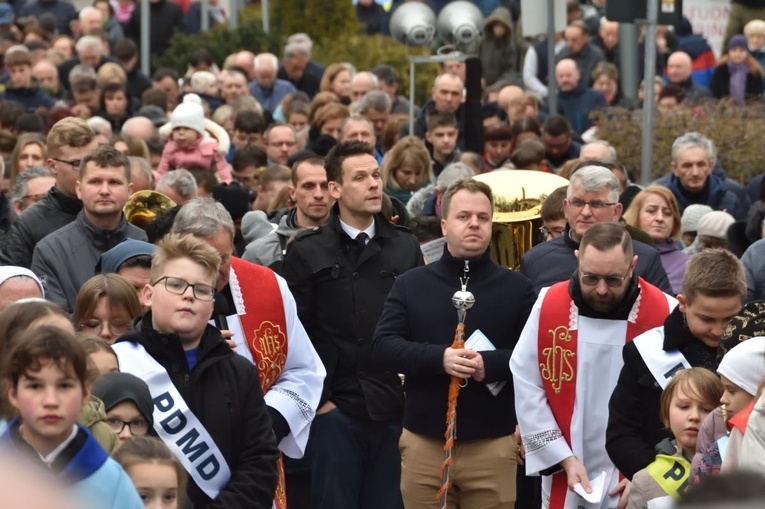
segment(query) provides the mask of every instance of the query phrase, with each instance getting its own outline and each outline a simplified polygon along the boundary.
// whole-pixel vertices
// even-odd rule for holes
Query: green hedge
[[[749,104],[745,107],[738,107],[727,101],[707,101],[697,106],[667,115],[656,114],[654,118],[652,170],[652,179],[657,179],[667,174],[670,169],[672,144],[677,137],[687,132],[698,131],[715,143],[718,158],[728,177],[744,184],[765,170],[765,153],[762,149],[762,134],[765,130],[765,104],[758,102]],[[615,147],[620,162],[633,171],[635,176],[639,178],[641,165],[642,113],[617,108],[593,114],[598,127],[598,135]]]
[[[271,34],[265,34],[262,29],[262,18],[259,6],[251,6],[241,10],[238,29],[229,30],[227,26],[218,26],[206,32],[196,35],[177,33],[173,36],[169,49],[163,54],[154,56],[154,67],[171,67],[183,74],[187,67],[188,56],[197,48],[204,47],[212,53],[219,66],[229,54],[244,48],[256,53],[267,51],[280,56],[287,37],[292,33],[307,32],[314,41],[313,58],[325,65],[335,62],[350,62],[359,70],[367,70],[376,65],[386,63],[396,68],[399,75],[399,93],[409,96],[409,66],[408,55],[429,55],[428,48],[409,48],[386,36],[362,34],[361,27],[355,16],[355,10],[350,2],[339,0],[281,0],[273,3]],[[416,67],[416,102],[421,105],[429,99],[433,80],[440,70],[438,64],[423,64]]]

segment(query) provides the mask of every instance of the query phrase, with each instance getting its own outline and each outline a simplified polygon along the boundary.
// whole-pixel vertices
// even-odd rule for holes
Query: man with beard
[[[550,509],[563,509],[587,504],[571,489],[580,482],[586,493],[592,493],[590,479],[605,471],[603,501],[586,507],[615,507],[629,481],[619,481],[619,473],[605,452],[605,432],[608,421],[608,402],[622,366],[622,350],[625,343],[662,323],[678,302],[637,275],[636,270],[637,261],[630,236],[621,224],[608,222],[594,225],[587,229],[576,252],[578,267],[570,279],[542,290],[511,358],[510,364],[514,382],[516,410],[524,449],[527,475],[543,475],[543,496]]]

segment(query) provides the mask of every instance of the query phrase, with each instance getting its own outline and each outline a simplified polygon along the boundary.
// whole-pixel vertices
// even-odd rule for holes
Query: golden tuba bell
[[[127,221],[135,226],[143,229],[160,214],[169,210],[176,206],[175,202],[165,195],[159,192],[151,190],[142,190],[131,195],[123,208],[123,212]]]
[[[494,199],[493,232],[490,247],[492,259],[497,263],[515,270],[519,269],[521,258],[524,253],[532,248],[538,236],[538,227],[541,226],[540,212],[543,201],[551,192],[560,187],[568,185],[569,181],[557,175],[538,171],[524,170],[496,170],[473,177],[491,186]]]

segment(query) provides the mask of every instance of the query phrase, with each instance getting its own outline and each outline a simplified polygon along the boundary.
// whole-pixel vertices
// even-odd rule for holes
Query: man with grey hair
[[[411,217],[420,216],[432,216],[441,217],[441,199],[448,188],[457,181],[475,176],[475,173],[471,167],[464,163],[460,162],[455,162],[446,166],[437,178],[437,182],[429,185],[417,191],[407,203],[407,211]]]
[[[277,78],[277,74],[279,65],[277,57],[273,54],[269,53],[262,53],[254,57],[254,78],[249,84],[250,94],[257,99],[260,104],[266,109],[271,112],[275,112],[280,103],[285,96],[290,93],[296,92],[296,88],[289,81]]]
[[[555,239],[538,245],[522,256],[520,271],[529,278],[537,293],[543,288],[568,279],[577,267],[576,253],[583,235],[593,224],[607,222],[617,222],[622,214],[622,206],[619,202],[619,184],[613,173],[607,168],[600,166],[585,166],[574,173],[571,177],[563,207],[567,223],[565,234]],[[645,244],[632,240],[633,249],[638,258],[634,273],[671,295],[672,289],[656,249]]]
[[[385,128],[390,117],[391,103],[390,97],[385,93],[379,90],[371,90],[362,96],[359,106],[359,114],[365,117],[371,121],[374,127],[375,136],[381,141],[384,128]]]
[[[744,202],[725,184],[725,180],[713,173],[716,157],[714,142],[697,132],[688,132],[678,137],[674,142],[672,148],[671,173],[656,182],[671,190],[677,200],[680,214],[691,204],[702,204],[710,206],[713,210],[726,211],[737,219],[745,219],[749,204]]]
[[[379,89],[378,80],[375,75],[368,71],[362,71],[354,74],[351,80],[351,102],[359,102],[364,95],[368,92]]]
[[[130,162],[131,176],[131,182],[133,185],[133,193],[146,190],[154,190],[155,182],[154,176],[150,162],[142,157],[134,156],[127,156]]]
[[[233,335],[237,353],[251,361],[258,369],[264,397],[271,419],[278,446],[283,453],[292,458],[301,458],[304,454],[311,423],[319,403],[326,371],[303,326],[298,317],[295,301],[285,280],[271,270],[233,256],[234,223],[224,206],[209,197],[193,199],[181,208],[173,223],[173,232],[177,234],[190,234],[207,243],[218,252],[222,260],[216,284],[216,314],[225,316],[226,326]],[[281,476],[276,495],[286,486]]]
[[[409,115],[410,103],[408,99],[402,95],[397,95],[398,85],[398,76],[395,68],[388,64],[382,64],[372,68],[370,72],[378,78],[378,89],[388,95],[391,101],[391,106],[390,110],[392,114],[400,114]],[[414,116],[417,117],[420,112],[420,107],[414,106]]]
[[[18,175],[10,197],[14,214],[18,216],[25,210],[33,205],[46,196],[48,192],[55,184],[55,178],[49,168],[40,166],[31,168]]]
[[[156,184],[156,191],[160,192],[172,200],[178,205],[182,205],[191,200],[197,197],[198,190],[197,183],[193,176],[188,170],[182,169],[177,169],[164,174]]]
[[[296,33],[289,36],[287,40],[287,44],[291,44],[293,43],[300,44],[307,48],[308,52],[309,61],[307,66],[307,70],[321,79],[325,69],[323,65],[311,58],[311,53],[313,45],[313,42],[309,35],[305,33]]]
[[[293,42],[286,45],[280,67],[277,74],[278,79],[289,81],[296,89],[306,93],[311,99],[319,92],[321,78],[307,69],[310,57],[310,50],[305,44],[298,42]]]
[[[615,148],[608,142],[604,140],[594,140],[594,141],[584,144],[580,151],[580,159],[589,160],[597,160],[602,159],[613,160],[617,160],[617,154]]]
[[[91,6],[85,6],[80,10],[79,15],[80,27],[84,35],[91,35],[96,30],[103,29],[106,35],[110,48],[113,50],[118,42],[124,38],[124,33],[121,24],[114,18],[110,18],[106,24],[103,23],[103,16],[100,10]]]

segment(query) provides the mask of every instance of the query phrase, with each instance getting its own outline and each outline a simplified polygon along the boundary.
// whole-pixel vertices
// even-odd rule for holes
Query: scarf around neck
[[[735,64],[730,60],[728,60],[727,65],[730,74],[729,87],[730,95],[738,105],[743,105],[745,100],[746,84],[747,75],[749,71],[748,64],[744,62],[740,64]]]

